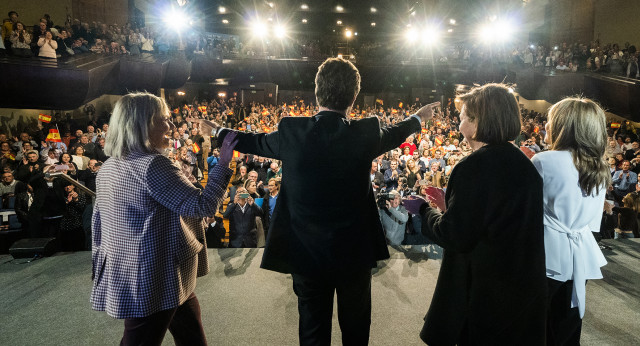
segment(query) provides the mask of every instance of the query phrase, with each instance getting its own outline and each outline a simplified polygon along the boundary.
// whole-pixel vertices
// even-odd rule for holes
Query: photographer
[[[253,248],[257,247],[256,216],[262,216],[262,209],[255,204],[253,199],[243,186],[237,189],[233,202],[228,204],[227,208],[224,214],[224,218],[229,219],[229,248]]]
[[[401,205],[401,196],[396,190],[392,190],[387,193],[380,193],[378,196],[378,205],[381,222],[389,245],[401,245],[404,239],[406,228],[406,224],[409,218],[407,210]]]

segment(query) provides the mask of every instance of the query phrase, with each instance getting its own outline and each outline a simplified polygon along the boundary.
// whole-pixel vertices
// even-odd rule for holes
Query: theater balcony
[[[176,88],[182,86],[188,80],[190,73],[190,63],[183,58],[145,54],[139,57],[85,54],[58,61],[49,59],[8,57],[0,58],[0,92],[3,96],[0,100],[0,108],[46,109],[67,110],[74,109],[104,94],[123,94],[129,91],[144,90],[155,93],[161,88]]]

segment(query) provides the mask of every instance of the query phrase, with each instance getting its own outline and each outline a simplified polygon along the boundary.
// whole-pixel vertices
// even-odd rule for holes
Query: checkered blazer
[[[131,318],[147,316],[156,312],[177,307],[195,290],[196,277],[208,273],[203,217],[214,216],[220,204],[231,175],[231,169],[217,164],[209,176],[208,184],[203,191],[195,188],[169,159],[159,154],[132,153],[125,159],[108,159],[98,173],[96,181],[97,193],[92,222],[93,232],[92,268],[93,286],[90,301],[94,310],[105,311],[114,318]]]

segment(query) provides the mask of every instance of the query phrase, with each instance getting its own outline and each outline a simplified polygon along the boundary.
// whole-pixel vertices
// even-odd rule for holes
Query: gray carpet
[[[88,302],[91,286],[90,252],[63,253],[29,263],[6,256],[0,256],[0,345],[118,345],[123,328],[123,321],[111,319],[105,313],[92,311]],[[209,249],[212,272],[199,280],[196,292],[202,309],[204,326],[210,345],[297,345],[297,307],[290,276],[259,269],[262,250]],[[418,335],[435,286],[439,268],[441,252],[438,247],[429,247],[424,254],[418,249],[392,249],[392,258],[381,263],[375,271],[373,282],[373,307],[370,345],[421,345]],[[590,281],[587,286],[587,308],[584,321],[582,345],[628,345],[640,343],[640,260],[640,240],[607,241],[614,249],[604,251],[609,263],[604,269],[605,279]],[[340,345],[340,334],[337,319],[334,312],[333,344]],[[172,337],[168,333],[163,344],[173,345]]]

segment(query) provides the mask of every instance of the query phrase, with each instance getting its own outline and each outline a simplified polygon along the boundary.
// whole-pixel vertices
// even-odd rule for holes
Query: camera
[[[395,199],[395,194],[394,194],[387,192],[382,192],[377,195],[376,205],[377,203],[378,208],[382,209],[386,209],[387,208],[386,203],[386,201],[390,201]]]

